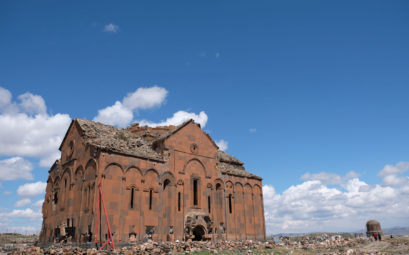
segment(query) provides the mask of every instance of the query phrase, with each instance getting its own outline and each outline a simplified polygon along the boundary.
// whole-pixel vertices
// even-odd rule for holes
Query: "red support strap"
[[[98,186],[98,211],[96,219],[95,232],[95,243],[99,243],[103,244],[100,248],[101,251],[105,246],[107,250],[109,246],[113,249],[115,249],[115,245],[113,239],[110,225],[108,215],[103,197],[102,188],[102,177]],[[102,240],[98,240],[98,227],[99,221],[103,221],[100,219],[101,207],[101,203],[102,205],[104,210],[105,218],[107,226],[107,240],[103,243]],[[102,239],[102,237],[99,238]]]

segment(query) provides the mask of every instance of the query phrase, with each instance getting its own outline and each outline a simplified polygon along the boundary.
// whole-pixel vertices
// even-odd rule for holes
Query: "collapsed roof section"
[[[218,150],[218,156],[219,162],[217,163],[216,168],[220,170],[222,173],[237,176],[241,176],[245,177],[258,179],[261,180],[262,178],[251,173],[247,171],[244,167],[244,163],[238,159],[231,155],[223,151]]]
[[[149,159],[157,161],[163,161],[162,156],[152,149],[151,143],[150,139],[142,139],[145,133],[139,136],[131,131],[131,129],[118,129],[113,126],[78,118],[76,120],[82,132],[82,138],[84,139],[85,143],[106,151],[117,153]]]
[[[84,119],[76,118],[71,124],[67,134],[75,122],[79,128],[81,136],[85,144],[91,145],[104,151],[132,156],[160,162],[165,161],[161,154],[154,150],[154,144],[162,142],[185,126],[189,123],[195,121],[191,120],[187,121],[178,126],[164,126],[152,128],[145,126],[140,126],[136,123],[127,128],[119,129],[113,126],[100,123]],[[231,155],[225,152],[219,150],[217,155],[218,161],[216,168],[225,174],[240,176],[251,178],[263,179],[246,171],[243,165],[244,163]],[[66,137],[65,136],[59,149],[61,149]],[[205,133],[211,141],[215,144],[209,135]]]

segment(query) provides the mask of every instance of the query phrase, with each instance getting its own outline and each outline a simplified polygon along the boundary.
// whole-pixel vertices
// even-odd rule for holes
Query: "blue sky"
[[[409,182],[408,178],[409,162],[409,99],[409,1],[137,1],[112,2],[108,1],[1,1],[0,6],[0,88],[0,122],[3,127],[0,133],[0,216],[0,230],[35,231],[41,225],[37,202],[45,196],[31,183],[46,182],[47,174],[46,154],[52,156],[69,119],[77,117],[95,119],[99,111],[120,102],[129,94],[136,93],[138,88],[161,88],[165,91],[152,107],[132,107],[132,121],[144,120],[156,123],[172,117],[177,111],[198,115],[203,111],[207,118],[204,128],[216,141],[225,140],[228,145],[226,151],[244,161],[247,169],[263,177],[268,233],[332,230],[360,230],[368,218],[375,217],[385,226],[409,225],[409,218],[401,213],[409,211]],[[44,139],[55,139],[34,152],[12,149],[11,145],[34,143],[24,130],[10,128],[11,122],[19,126],[40,121],[40,114],[49,125],[36,124],[32,128],[53,128],[52,134],[41,134]],[[26,175],[9,176],[10,171],[24,167]],[[139,91],[141,96],[150,98],[152,90]],[[25,205],[16,206],[16,202],[24,199]],[[365,201],[377,206],[370,208]]]

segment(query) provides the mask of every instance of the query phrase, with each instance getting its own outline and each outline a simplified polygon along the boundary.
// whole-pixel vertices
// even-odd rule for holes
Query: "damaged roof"
[[[219,161],[235,165],[243,165],[244,163],[233,156],[223,151],[219,150],[218,153],[218,155]]]
[[[218,150],[218,155],[219,163],[217,163],[216,168],[222,172],[222,173],[232,175],[251,178],[259,179],[261,180],[262,178],[251,173],[247,171],[244,167],[244,163],[231,155],[223,151]]]
[[[134,134],[129,129],[118,129],[113,126],[78,118],[76,120],[82,131],[82,136],[86,143],[101,149],[128,155],[150,159],[157,161],[164,161],[160,154],[153,150],[150,142]]]
[[[148,159],[161,162],[165,161],[160,153],[156,152],[153,148],[153,144],[167,138],[194,120],[187,121],[178,126],[173,126],[161,127],[169,130],[165,132],[155,132],[155,129],[150,129],[146,127],[141,127],[139,131],[144,131],[142,132],[133,132],[131,127],[120,129],[110,125],[106,125],[101,123],[79,118],[75,119],[75,121],[78,125],[82,137],[85,143],[106,151]],[[219,150],[217,154],[218,162],[216,166],[222,173],[227,174],[251,178],[261,179],[261,178],[245,170],[243,162],[227,153]],[[146,139],[146,136],[150,136],[150,139]],[[133,128],[138,128],[135,124]],[[212,142],[213,140],[209,137]]]

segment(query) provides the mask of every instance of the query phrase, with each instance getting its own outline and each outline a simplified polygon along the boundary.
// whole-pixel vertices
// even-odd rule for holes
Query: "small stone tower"
[[[373,233],[381,233],[379,234],[383,235],[380,224],[378,221],[374,220],[368,220],[366,224],[367,231],[366,233],[369,238],[370,235],[371,237]]]

